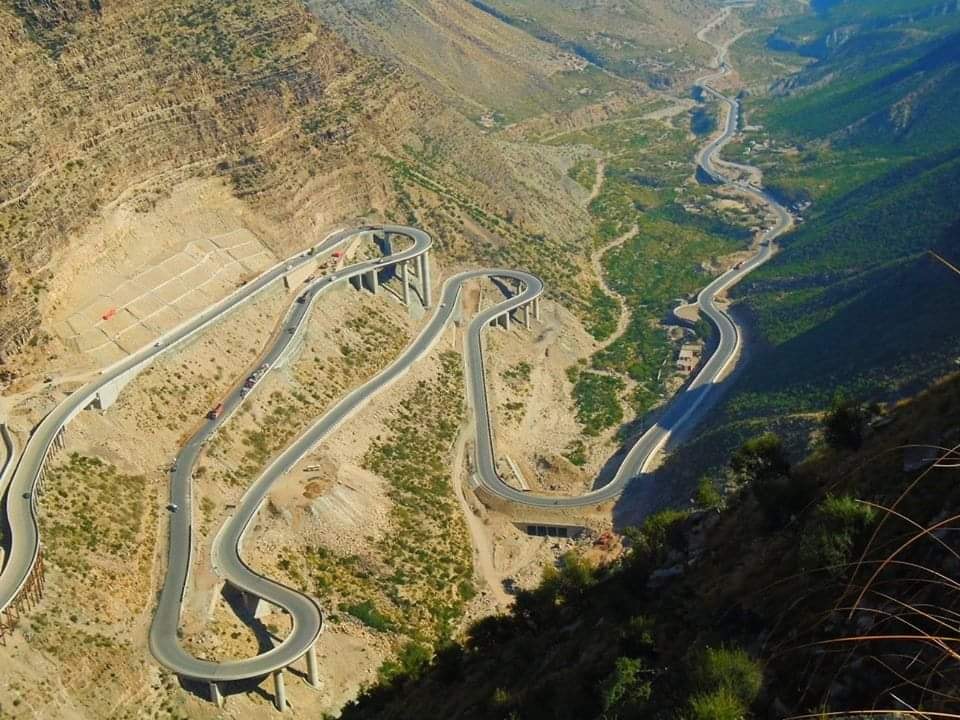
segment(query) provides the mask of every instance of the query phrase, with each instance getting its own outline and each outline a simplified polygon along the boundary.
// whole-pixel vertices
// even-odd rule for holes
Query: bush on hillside
[[[536,589],[522,591],[517,594],[514,606],[514,616],[518,619],[535,626],[554,617],[559,607],[578,604],[590,588],[594,586],[598,580],[598,570],[576,552],[569,552],[561,556],[558,567],[545,567],[540,585]]]
[[[720,508],[723,504],[723,497],[717,487],[715,482],[709,477],[703,477],[699,480],[694,497],[694,501],[699,508],[706,509]]]
[[[737,484],[748,485],[771,525],[781,524],[805,507],[811,498],[811,490],[803,479],[793,476],[780,437],[773,433],[767,433],[748,441],[733,454],[730,463],[730,472]]]
[[[841,574],[861,545],[867,530],[872,524],[876,516],[875,509],[848,496],[828,496],[817,509],[812,521],[805,530],[800,545],[800,555],[803,566],[809,568],[831,568],[835,574]]]
[[[834,402],[833,407],[824,419],[824,439],[830,447],[839,450],[856,450],[861,447],[866,423],[866,415],[861,404],[847,398],[837,397]]]
[[[688,516],[690,512],[671,509],[667,509],[649,516],[642,526],[628,528],[623,532],[631,547],[630,563],[635,567],[651,569],[663,563],[671,549],[684,550],[684,540],[681,530],[681,524]]]
[[[653,634],[655,627],[654,621],[649,617],[641,615],[632,617],[624,623],[620,631],[620,644],[623,652],[632,657],[638,657],[655,654],[656,645]]]
[[[713,692],[698,694],[691,699],[691,709],[690,720],[743,720],[746,710],[738,698],[725,688]]]
[[[619,657],[615,662],[614,670],[602,681],[600,689],[602,713],[601,720],[624,720],[640,717],[651,696],[652,690],[651,679],[654,673],[642,660],[628,657]]]
[[[691,664],[690,678],[694,694],[691,699],[692,717],[698,720],[738,720],[746,715],[747,711],[759,694],[764,676],[760,665],[741,649],[721,648],[706,648],[695,655]]]

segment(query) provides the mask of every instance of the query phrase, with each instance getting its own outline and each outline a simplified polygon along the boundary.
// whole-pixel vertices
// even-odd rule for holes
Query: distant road
[[[711,80],[725,76],[730,71],[726,59],[729,43],[715,45],[717,72],[697,80],[697,84],[726,105],[728,110],[723,131],[696,153],[695,162],[711,175],[769,208],[776,217],[774,225],[763,232],[757,253],[741,264],[717,277],[698,294],[697,305],[717,331],[717,345],[713,353],[683,390],[672,398],[655,425],[648,429],[629,449],[614,476],[606,485],[577,497],[554,497],[523,492],[503,482],[496,469],[493,435],[482,378],[482,355],[480,333],[485,325],[482,316],[471,324],[467,353],[468,377],[476,415],[477,437],[477,476],[480,484],[493,494],[514,503],[540,508],[577,508],[596,504],[617,498],[632,480],[645,472],[675,434],[693,426],[713,389],[733,365],[741,349],[742,335],[733,318],[717,305],[717,298],[770,258],[774,251],[774,240],[793,227],[793,218],[787,210],[763,190],[749,184],[727,180],[714,164],[717,154],[737,134],[740,110],[739,100],[725,96],[708,85]],[[697,34],[705,43],[707,30],[721,23],[731,12],[726,8]]]

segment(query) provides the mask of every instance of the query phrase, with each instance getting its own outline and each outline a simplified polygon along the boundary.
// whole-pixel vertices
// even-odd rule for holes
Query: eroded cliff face
[[[37,303],[47,271],[57,272],[54,254],[106,206],[124,202],[143,212],[178,182],[193,176],[220,174],[229,179],[238,194],[252,198],[281,197],[283,188],[338,167],[355,131],[350,123],[372,94],[388,91],[390,86],[376,81],[384,72],[380,65],[362,60],[335,41],[292,2],[222,3],[202,2],[89,4],[84,2],[20,2],[0,7],[0,70],[5,78],[0,121],[0,226],[3,258],[14,268],[0,303],[0,349],[8,353],[31,334],[23,331],[37,324]]]
[[[29,343],[42,351],[47,334],[45,306],[58,300],[49,288],[69,282],[77,241],[97,220],[118,209],[146,215],[186,181],[218,176],[250,212],[244,223],[278,256],[302,247],[335,224],[366,214],[418,221],[437,187],[420,187],[416,211],[407,212],[403,179],[397,177],[397,161],[427,166],[432,177],[495,216],[510,216],[519,229],[514,240],[532,233],[548,233],[570,243],[585,223],[559,162],[534,162],[525,149],[494,142],[424,89],[402,70],[354,52],[294,0],[245,0],[229,3],[204,0],[105,2],[94,0],[5,0],[0,3],[0,69],[5,90],[0,97],[0,259],[4,264],[0,295],[0,357],[16,372],[12,355]],[[476,243],[462,243],[457,256],[471,257]],[[488,237],[497,233],[476,226],[467,235]],[[494,245],[513,241],[493,236]]]

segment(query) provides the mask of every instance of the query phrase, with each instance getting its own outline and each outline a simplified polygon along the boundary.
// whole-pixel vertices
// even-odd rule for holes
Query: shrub
[[[693,685],[700,698],[727,693],[739,702],[741,708],[749,707],[758,695],[762,685],[762,671],[758,663],[751,658],[746,652],[740,649],[718,648],[706,648],[695,656],[691,675]]]
[[[603,711],[602,720],[616,720],[635,717],[643,708],[651,697],[651,670],[647,668],[642,660],[620,656],[615,662],[614,670],[602,681],[600,688],[601,703]]]
[[[655,650],[655,640],[653,634],[655,624],[651,618],[644,616],[633,616],[622,627],[620,633],[621,646],[626,654],[632,657],[654,654]]]
[[[738,698],[728,690],[722,688],[714,692],[699,694],[691,698],[691,720],[743,720],[746,710]]]
[[[702,477],[698,483],[694,499],[697,506],[704,509],[711,509],[721,507],[723,503],[723,498],[714,481],[708,477]]]
[[[511,617],[502,615],[490,615],[474,623],[467,632],[467,647],[474,651],[483,651],[494,647],[508,640],[516,634],[516,626]]]
[[[876,514],[874,509],[848,496],[828,496],[818,508],[812,521],[805,530],[800,545],[800,556],[802,564],[809,568],[832,568],[835,573],[840,574],[864,538],[867,528],[873,523]]]
[[[380,612],[371,600],[367,600],[357,604],[341,604],[339,609],[346,612],[355,617],[369,627],[379,631],[388,631],[393,628],[393,624],[389,617]]]
[[[683,550],[684,539],[681,532],[681,523],[690,514],[686,511],[668,509],[649,516],[640,528],[628,528],[624,534],[632,545],[631,562],[636,566],[653,567],[664,562],[670,549]]]
[[[731,457],[730,469],[735,480],[742,484],[748,484],[770,524],[782,523],[803,508],[811,499],[811,487],[801,478],[792,477],[790,467],[780,438],[771,432],[745,442]]]
[[[859,449],[862,444],[866,418],[863,407],[858,403],[838,396],[835,400],[831,410],[824,419],[824,439],[830,447],[840,450],[846,449],[853,450]]]
[[[431,648],[411,640],[403,647],[395,660],[386,660],[379,669],[379,678],[382,683],[394,683],[399,681],[418,678],[428,666],[431,659]]]

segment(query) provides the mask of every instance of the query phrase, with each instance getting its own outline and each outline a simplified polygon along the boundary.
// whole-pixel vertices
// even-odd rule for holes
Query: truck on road
[[[209,411],[207,415],[208,419],[213,420],[217,419],[222,416],[224,409],[224,405],[222,402]]]

